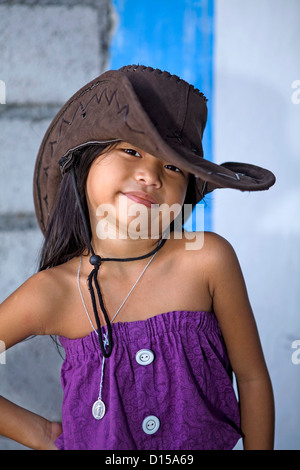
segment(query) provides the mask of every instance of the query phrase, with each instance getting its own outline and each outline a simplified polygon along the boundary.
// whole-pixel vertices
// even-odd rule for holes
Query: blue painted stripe
[[[209,115],[203,143],[206,158],[212,161],[212,125],[213,79],[213,46],[214,24],[214,0],[139,0],[112,0],[118,17],[118,24],[112,40],[110,51],[110,68],[116,69],[124,65],[139,64],[162,69],[177,75],[191,83],[202,91],[208,99]],[[212,222],[212,201],[209,195],[205,199],[205,230],[211,230]],[[193,229],[203,229],[203,225],[197,228],[193,222]],[[191,223],[187,227],[191,229]]]

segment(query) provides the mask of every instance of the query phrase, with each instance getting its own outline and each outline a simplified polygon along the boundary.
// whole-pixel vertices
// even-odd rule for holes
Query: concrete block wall
[[[0,303],[37,270],[38,255],[43,239],[35,219],[32,192],[33,173],[36,155],[45,131],[62,104],[79,88],[105,70],[109,60],[108,51],[114,19],[114,14],[110,0],[64,0],[6,1],[0,0],[0,78],[5,84],[6,100],[1,99],[0,110],[0,289]],[[22,406],[53,420],[60,420],[62,396],[60,382],[60,369],[62,360],[50,337],[38,337],[23,342],[5,353],[5,363],[0,363],[0,394]],[[0,437],[0,449],[23,449],[21,445]]]

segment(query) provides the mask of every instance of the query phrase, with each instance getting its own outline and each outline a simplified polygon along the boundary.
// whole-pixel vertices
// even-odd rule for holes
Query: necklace
[[[106,356],[103,355],[101,371],[101,375],[99,391],[98,399],[94,403],[92,409],[92,413],[94,418],[98,420],[103,418],[105,414],[106,410],[105,404],[102,399],[102,390],[104,374],[104,368]],[[151,263],[157,253],[157,250],[152,256],[146,265],[133,285],[125,298],[110,321],[112,323],[122,308],[137,285],[143,275]],[[87,316],[90,324],[99,337],[101,330],[97,330],[94,326],[92,322],[85,303],[84,300],[80,285],[80,276],[81,264],[82,260],[80,255],[79,265],[77,275],[77,283],[79,292],[84,309]],[[103,333],[103,342],[105,348],[109,343],[106,333]]]

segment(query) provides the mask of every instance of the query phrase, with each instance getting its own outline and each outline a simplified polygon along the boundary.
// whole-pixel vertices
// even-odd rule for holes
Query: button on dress
[[[203,449],[218,450],[232,449],[241,437],[239,406],[232,384],[232,373],[220,328],[214,313],[199,311],[173,311],[160,314],[141,321],[112,323],[112,329],[114,346],[111,357],[106,359],[102,386],[102,399],[105,404],[105,414],[102,419],[95,419],[92,414],[92,406],[98,398],[102,364],[103,360],[96,331],[80,339],[59,338],[65,350],[65,359],[62,366],[61,377],[64,394],[62,412],[63,432],[56,441],[57,447],[62,450],[199,450]]]

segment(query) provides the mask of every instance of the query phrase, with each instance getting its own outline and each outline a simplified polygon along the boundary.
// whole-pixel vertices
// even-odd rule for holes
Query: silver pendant
[[[99,420],[103,418],[105,414],[105,410],[106,411],[104,402],[100,399],[99,399],[93,404],[92,411],[93,417],[97,420]]]

